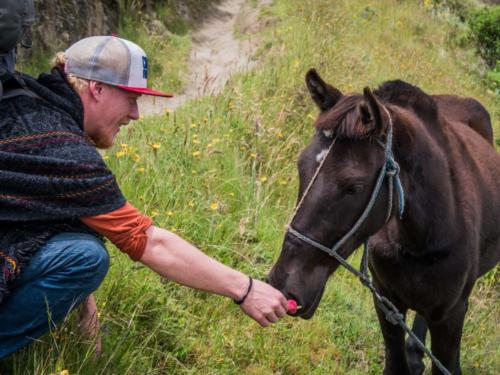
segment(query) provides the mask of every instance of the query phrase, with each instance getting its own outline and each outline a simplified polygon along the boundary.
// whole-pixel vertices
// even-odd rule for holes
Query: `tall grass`
[[[257,70],[234,77],[221,95],[188,103],[174,113],[142,120],[124,129],[115,147],[105,153],[105,158],[117,175],[124,193],[133,204],[153,217],[158,225],[176,232],[216,258],[256,277],[264,277],[279,254],[284,228],[295,202],[297,189],[296,158],[312,134],[312,124],[317,112],[304,86],[303,75],[313,66],[329,81],[345,92],[360,91],[367,85],[373,87],[387,79],[402,78],[432,93],[452,93],[477,97],[492,113],[497,138],[499,134],[499,98],[491,95],[475,79],[467,67],[474,62],[470,51],[450,50],[445,47],[447,23],[429,17],[418,1],[278,0],[261,12],[269,25],[262,33],[262,41],[258,56],[263,63]],[[243,315],[231,301],[166,282],[140,265],[129,261],[126,256],[111,247],[112,263],[109,275],[97,293],[105,351],[99,359],[92,361],[92,344],[85,342],[76,332],[73,319],[11,359],[15,374],[44,374],[69,369],[70,373],[91,374],[380,374],[383,366],[383,343],[369,293],[347,272],[339,270],[330,281],[317,313],[310,322],[288,318],[265,330]],[[494,374],[500,369],[498,289],[498,271],[493,271],[475,287],[465,327],[462,349],[464,374]],[[351,260],[356,264],[360,255],[354,255]]]

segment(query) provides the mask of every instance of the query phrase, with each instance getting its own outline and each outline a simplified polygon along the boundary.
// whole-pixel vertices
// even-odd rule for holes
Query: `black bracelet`
[[[250,292],[252,288],[253,283],[253,279],[249,276],[249,284],[248,289],[245,295],[239,300],[233,300],[237,305],[241,305],[246,299]]]

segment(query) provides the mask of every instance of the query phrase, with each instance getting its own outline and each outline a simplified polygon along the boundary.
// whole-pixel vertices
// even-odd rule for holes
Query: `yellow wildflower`
[[[219,206],[220,205],[216,202],[215,202],[210,205],[210,209],[216,211],[214,210],[218,210]]]
[[[260,182],[264,183],[269,179],[265,176],[260,177]]]
[[[197,139],[193,139],[192,143],[195,144],[200,144],[201,142]]]
[[[161,146],[159,143],[153,143],[155,144],[151,144],[151,147],[155,150],[159,149]]]
[[[60,375],[67,375],[71,374],[69,372],[69,370],[65,369],[66,370],[62,370],[60,373]]]
[[[138,161],[141,159],[140,154],[139,156],[136,152],[133,156],[133,160],[137,162]]]
[[[257,154],[256,153],[252,153],[249,155],[253,158],[256,158],[257,156]]]
[[[139,173],[143,173],[145,172],[145,168],[144,167],[140,167],[135,170]]]
[[[120,158],[126,155],[127,153],[124,151],[119,151],[116,153],[116,157],[119,158]]]
[[[197,128],[197,124],[192,123],[190,126],[191,129],[193,129]]]
[[[188,204],[188,206],[192,208],[193,207],[195,206],[193,201],[189,201]]]
[[[128,146],[129,145],[125,143],[121,143],[120,146],[122,148],[127,148]]]
[[[201,151],[196,151],[192,153],[192,156],[197,157],[201,155]]]
[[[164,111],[166,114],[172,113],[173,110],[170,108],[165,108]]]
[[[172,211],[168,211],[167,214],[167,216],[171,216],[170,217],[174,215],[174,212]]]
[[[151,215],[151,217],[155,217],[159,215],[159,212],[156,210],[152,210]]]

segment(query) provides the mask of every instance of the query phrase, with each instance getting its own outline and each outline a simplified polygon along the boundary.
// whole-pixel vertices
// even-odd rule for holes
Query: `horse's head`
[[[311,142],[301,154],[298,163],[300,183],[298,205],[290,226],[298,232],[330,248],[350,231],[364,211],[368,203],[380,172],[385,162],[384,148],[380,146],[386,141],[389,115],[367,87],[362,95],[343,95],[340,91],[324,82],[314,69],[306,74],[306,83],[313,99],[321,110],[315,124],[316,132]],[[327,280],[340,264],[332,257],[288,232],[285,237],[281,253],[268,278],[271,284],[282,291],[287,297],[295,299],[302,308],[297,315],[307,319],[313,315],[320,301]],[[338,248],[338,253],[345,259],[367,238],[379,230],[385,223],[388,201],[387,184],[384,183],[371,211],[367,218],[355,232]]]

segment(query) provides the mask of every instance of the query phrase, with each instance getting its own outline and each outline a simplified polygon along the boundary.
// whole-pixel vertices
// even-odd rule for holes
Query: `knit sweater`
[[[123,206],[125,202],[114,177],[100,156],[93,143],[83,131],[83,105],[77,93],[68,85],[62,72],[54,68],[51,74],[43,74],[37,79],[25,75],[21,76],[30,90],[37,94],[38,98],[27,96],[20,96],[0,102],[0,304],[8,293],[10,287],[34,254],[51,236],[63,231],[90,231],[78,218],[85,216],[94,216],[112,211]]]

